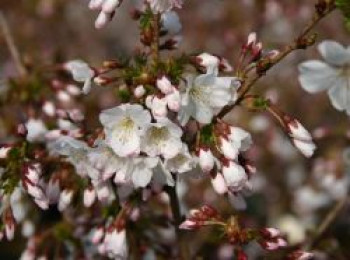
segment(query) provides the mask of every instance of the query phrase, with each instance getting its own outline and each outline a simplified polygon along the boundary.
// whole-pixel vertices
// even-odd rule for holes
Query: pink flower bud
[[[94,189],[95,188],[89,187],[85,189],[84,192],[83,200],[85,208],[86,207],[91,207],[94,202],[95,202],[96,198],[96,193]]]
[[[198,228],[198,226],[197,222],[190,220],[185,220],[185,221],[181,223],[179,227],[180,229],[189,230],[193,230],[197,228]]]
[[[136,98],[140,98],[144,96],[146,92],[146,91],[143,85],[141,85],[137,86],[134,90],[134,95]]]
[[[152,98],[152,103],[151,110],[154,117],[163,117],[167,116],[167,100],[164,98],[159,98],[156,96],[154,96],[153,100]]]
[[[103,227],[100,227],[94,230],[94,231],[91,239],[92,243],[96,244],[100,243],[105,233],[105,231]]]
[[[81,89],[77,86],[73,84],[68,84],[66,88],[66,90],[70,95],[74,96],[78,96],[82,93]]]
[[[231,142],[229,142],[226,138],[222,137],[220,139],[220,147],[221,151],[226,158],[232,160],[233,160],[237,159],[239,152],[239,150],[235,147],[233,146]]]
[[[221,195],[226,193],[228,192],[228,188],[223,176],[221,173],[217,173],[215,177],[210,179],[214,190],[219,194]]]
[[[173,88],[173,92],[170,94],[166,95],[167,104],[169,109],[174,112],[178,112],[180,110],[181,106],[181,98],[180,93],[174,86]]]
[[[56,113],[56,108],[53,102],[47,101],[43,104],[42,108],[43,112],[48,116],[50,117],[54,117]]]
[[[280,231],[281,230],[279,230],[275,228],[265,228],[261,230],[262,235],[267,238],[273,238],[280,237],[282,235]]]
[[[164,94],[167,95],[172,93],[173,91],[173,87],[171,83],[167,77],[166,76],[162,76],[159,80],[158,78],[156,84],[158,89]]]
[[[9,153],[9,152],[12,148],[12,146],[2,146],[0,149],[0,159],[6,159]]]
[[[199,164],[202,170],[207,173],[211,171],[214,167],[214,163],[215,163],[213,154],[212,153],[210,149],[208,149],[200,148],[200,149],[198,153]]]
[[[73,198],[73,191],[71,190],[63,190],[61,194],[59,199],[58,206],[59,211],[63,211],[68,207],[71,202]]]
[[[309,260],[313,258],[315,254],[299,250],[294,252],[288,256],[288,259],[293,260]]]
[[[120,0],[105,0],[102,6],[102,11],[106,13],[110,13],[114,12],[116,8],[117,8],[120,3]]]

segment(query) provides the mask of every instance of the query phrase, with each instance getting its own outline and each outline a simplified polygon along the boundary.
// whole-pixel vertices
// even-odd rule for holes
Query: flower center
[[[155,144],[159,144],[168,138],[169,132],[166,128],[159,128],[153,127],[150,134],[150,138]]]
[[[209,102],[209,99],[207,93],[205,92],[206,86],[194,86],[189,92],[193,99],[197,101],[198,102],[205,103]]]

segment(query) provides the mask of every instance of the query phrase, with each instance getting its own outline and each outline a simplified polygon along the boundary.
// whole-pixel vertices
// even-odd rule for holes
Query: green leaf
[[[335,0],[337,8],[341,10],[345,18],[345,23],[348,29],[350,30],[350,1],[348,0]]]

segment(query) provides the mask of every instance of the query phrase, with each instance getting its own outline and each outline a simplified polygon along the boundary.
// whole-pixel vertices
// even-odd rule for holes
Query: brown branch
[[[305,245],[304,248],[305,250],[309,250],[311,249],[317,244],[324,234],[334,222],[345,206],[349,200],[349,196],[345,196],[343,199],[339,200],[335,206],[331,209],[325,218],[319,226],[314,235]]]
[[[4,38],[11,54],[13,60],[20,76],[24,77],[27,75],[27,71],[21,60],[20,55],[16,46],[7,21],[5,16],[1,10],[0,12],[0,26],[2,30]]]
[[[243,100],[245,96],[251,89],[265,74],[266,72],[279,63],[290,54],[295,51],[300,49],[304,49],[308,47],[313,44],[307,44],[304,46],[299,46],[301,45],[300,41],[303,41],[317,24],[325,17],[337,8],[332,5],[326,10],[322,13],[316,11],[313,17],[309,23],[305,27],[296,39],[290,44],[284,47],[282,51],[274,58],[268,61],[268,68],[264,71],[265,73],[259,73],[254,76],[249,82],[245,82],[239,90],[238,93],[238,97],[237,101],[233,104],[224,107],[216,117],[217,119],[221,119],[233,109],[237,105]]]

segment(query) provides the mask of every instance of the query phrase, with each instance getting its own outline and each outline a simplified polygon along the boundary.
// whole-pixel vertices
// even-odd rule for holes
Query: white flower
[[[172,158],[178,154],[182,148],[182,144],[181,140],[182,132],[181,128],[166,118],[159,118],[156,123],[153,123],[149,125],[142,140],[141,146],[141,150],[148,154],[150,157],[160,156],[160,155],[167,159]]]
[[[74,60],[67,62],[63,65],[65,69],[71,73],[75,81],[84,83],[83,89],[82,90],[84,94],[87,94],[91,89],[92,80],[95,75],[95,73],[90,67],[88,64],[81,60]]]
[[[80,141],[68,136],[61,136],[54,142],[51,148],[52,152],[54,152],[67,157],[67,161],[73,164],[76,170],[79,175],[84,176],[88,175],[90,178],[95,179],[99,176],[98,172],[91,164],[88,157],[89,148],[86,143]]]
[[[182,105],[181,109],[179,113],[179,119],[182,125],[185,125],[192,116],[195,119],[200,123],[205,124],[209,124],[212,120],[215,110],[223,107],[229,103],[231,99],[231,91],[230,89],[233,78],[229,77],[218,77],[214,74],[203,74],[195,78],[191,77],[188,77],[187,82],[186,91],[183,95],[182,100]]]
[[[221,151],[225,157],[231,160],[233,160],[237,159],[237,157],[240,151],[244,152],[248,150],[252,144],[252,139],[250,134],[244,130],[238,127],[234,127],[230,126],[230,133],[226,136],[221,136],[220,139],[220,147]]]
[[[104,125],[106,134],[106,142],[113,150],[117,155],[122,157],[135,155],[139,154],[140,150],[141,136],[146,126],[150,123],[151,119],[150,113],[141,106],[137,105],[124,104],[117,107],[111,109],[105,110],[100,114],[100,122]]]
[[[163,13],[161,17],[162,29],[163,29],[170,35],[174,35],[180,33],[180,32],[182,28],[179,17],[176,12],[171,11],[169,12]]]
[[[43,112],[48,116],[51,117],[55,116],[56,112],[56,108],[54,103],[49,101],[45,101],[42,107]]]
[[[27,137],[26,137],[29,142],[38,142],[43,141],[48,130],[47,129],[44,123],[41,119],[38,119],[30,118],[26,123],[25,125],[27,129]]]
[[[299,65],[299,70],[300,74],[299,79],[302,87],[307,91],[311,93],[316,93],[322,91],[327,90],[332,104],[337,110],[344,111],[350,116],[350,47],[346,48],[334,41],[323,41],[318,47],[319,50],[325,61],[325,62],[313,60],[305,62]]]
[[[147,1],[150,5],[151,8],[154,13],[163,13],[169,11],[174,8],[181,8],[183,4],[183,0],[147,0]]]
[[[191,171],[196,165],[196,163],[192,155],[189,153],[187,145],[183,144],[180,152],[174,157],[170,159],[165,160],[164,166],[169,172],[180,173],[185,173]]]
[[[108,256],[114,259],[126,260],[128,256],[128,247],[127,242],[126,233],[125,229],[119,231],[116,229],[111,230],[113,231],[107,231],[104,240],[105,249]]]
[[[227,165],[223,165],[222,171],[223,175],[228,187],[231,192],[236,192],[240,191],[245,188],[248,182],[248,177],[243,167],[236,163],[232,161],[228,161]]]

